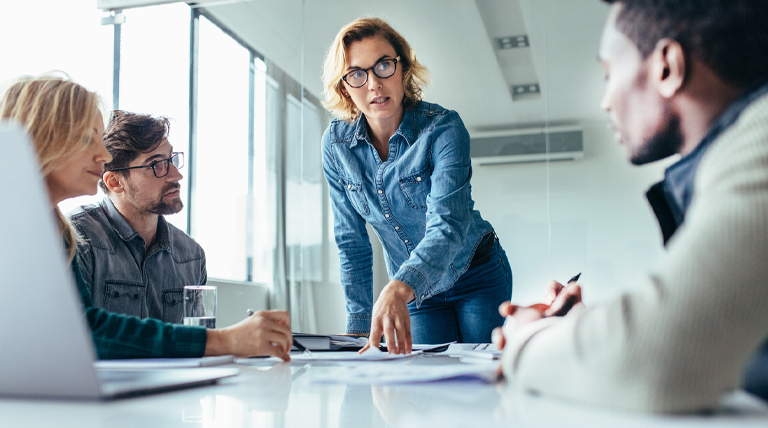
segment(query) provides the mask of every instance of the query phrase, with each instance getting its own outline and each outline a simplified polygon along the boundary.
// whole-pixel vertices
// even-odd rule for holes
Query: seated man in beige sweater
[[[510,315],[502,333],[495,331],[496,343],[505,348],[501,367],[511,387],[598,405],[654,412],[689,412],[715,408],[722,393],[740,387],[742,373],[768,335],[768,0],[605,0],[612,5],[601,40],[599,56],[606,73],[607,85],[602,107],[608,113],[619,144],[626,147],[631,163],[641,165],[677,154],[682,158],[665,172],[665,180],[650,189],[647,195],[661,226],[667,252],[658,267],[646,277],[644,286],[611,302],[586,308],[580,304],[579,285],[552,285],[550,304],[523,308],[509,304],[501,305],[502,315]],[[768,367],[757,367],[764,377]]]

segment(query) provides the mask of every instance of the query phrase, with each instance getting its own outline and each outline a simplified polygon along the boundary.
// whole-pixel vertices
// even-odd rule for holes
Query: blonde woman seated
[[[0,100],[0,119],[12,119],[25,126],[34,144],[42,174],[50,197],[52,214],[56,216],[65,249],[69,258],[99,359],[162,357],[195,357],[232,354],[242,356],[273,355],[288,361],[292,339],[288,314],[283,311],[262,311],[229,328],[211,330],[200,327],[174,325],[154,319],[143,319],[109,312],[94,306],[90,291],[85,284],[74,256],[78,236],[56,205],[63,200],[79,196],[95,194],[105,164],[112,159],[102,143],[104,124],[97,95],[65,77],[42,76],[38,77],[24,77],[13,83]]]

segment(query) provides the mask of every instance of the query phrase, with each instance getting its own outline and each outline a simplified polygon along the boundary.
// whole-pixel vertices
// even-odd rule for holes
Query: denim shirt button
[[[417,177],[416,180],[417,182],[421,182],[422,181],[422,177]]]
[[[407,239],[404,240],[405,243],[409,243],[409,240]]]
[[[134,294],[133,297],[134,299],[138,299],[139,297],[139,295],[138,294]]]
[[[425,299],[425,295],[422,294],[421,296],[421,300],[424,300]]]
[[[393,227],[396,229],[394,230],[398,230],[401,228],[398,226]],[[406,241],[407,243],[407,240]]]
[[[115,291],[113,294],[113,297],[118,298],[119,296],[119,292]]]
[[[385,218],[389,218],[390,216],[390,214],[385,214]]]
[[[378,194],[383,194],[383,190],[379,189],[378,192]]]
[[[347,189],[351,189],[350,190],[354,187],[351,185],[346,186],[349,188]]]

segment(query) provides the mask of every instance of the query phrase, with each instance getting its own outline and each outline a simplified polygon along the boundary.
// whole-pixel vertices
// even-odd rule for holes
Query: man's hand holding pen
[[[514,305],[509,301],[502,303],[499,308],[500,313],[506,320],[503,327],[495,328],[492,335],[493,342],[499,350],[503,349],[506,343],[505,334],[522,325],[548,317],[566,315],[573,307],[581,302],[581,287],[577,283],[580,273],[569,280],[565,286],[554,280],[550,281],[546,289],[544,302],[525,307]]]

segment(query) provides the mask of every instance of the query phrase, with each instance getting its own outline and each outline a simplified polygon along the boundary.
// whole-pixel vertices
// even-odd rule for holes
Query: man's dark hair
[[[153,117],[149,115],[132,113],[116,109],[112,114],[103,142],[105,147],[112,157],[112,161],[104,165],[105,172],[112,169],[126,167],[142,153],[147,153],[156,149],[169,134],[170,128],[170,120],[165,117]],[[109,191],[101,180],[99,184],[103,191]],[[115,172],[127,176],[128,170]]]
[[[617,18],[617,28],[635,44],[645,59],[651,54],[659,40],[666,38],[679,42],[688,56],[696,57],[713,70],[723,81],[739,88],[746,88],[762,78],[768,78],[768,1],[764,0],[602,0],[610,4],[621,4],[623,7]]]

